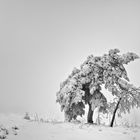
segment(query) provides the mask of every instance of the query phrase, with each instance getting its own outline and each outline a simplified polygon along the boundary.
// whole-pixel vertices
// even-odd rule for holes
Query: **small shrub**
[[[30,120],[29,112],[28,114],[27,111],[24,117],[24,119],[29,120]]]
[[[13,130],[18,130],[20,129],[16,126],[12,127]]]
[[[0,135],[0,139],[6,139],[6,135]]]

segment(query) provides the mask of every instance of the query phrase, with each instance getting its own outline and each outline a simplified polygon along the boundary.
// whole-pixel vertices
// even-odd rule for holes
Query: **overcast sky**
[[[119,48],[123,54],[129,51],[131,51],[140,55],[140,0],[61,0],[20,0],[0,0],[0,112],[24,112],[29,111],[29,112],[52,113],[60,113],[59,105],[55,103],[56,97],[56,93],[59,89],[60,82],[62,82],[68,75],[72,71],[73,67],[79,67],[81,63],[85,60],[87,56],[91,54],[96,55],[102,55],[112,48]],[[140,59],[128,65],[127,69],[131,82],[140,87]]]

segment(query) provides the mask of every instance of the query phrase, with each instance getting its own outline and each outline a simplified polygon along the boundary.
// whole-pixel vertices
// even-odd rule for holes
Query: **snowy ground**
[[[50,122],[44,122],[30,121],[23,119],[23,116],[12,115],[8,116],[1,115],[0,118],[0,127],[6,128],[8,130],[8,134],[6,135],[6,139],[11,140],[86,140],[135,140],[139,140],[140,138],[140,127],[120,127],[120,126],[112,128],[105,126],[100,126],[92,125],[77,123],[67,123],[54,121]],[[2,129],[0,133],[2,136]],[[16,127],[20,129],[15,129]]]

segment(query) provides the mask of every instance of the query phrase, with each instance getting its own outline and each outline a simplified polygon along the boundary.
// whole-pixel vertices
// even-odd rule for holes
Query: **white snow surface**
[[[17,115],[10,115],[8,116],[4,115],[0,115],[0,125],[5,127],[9,132],[6,139],[11,140],[140,140],[140,127],[128,127],[116,126],[112,128],[108,126],[102,126],[92,125],[81,123],[76,122],[70,123],[60,122],[55,120],[55,121],[44,122],[36,121],[31,121],[23,119],[23,116]],[[14,130],[17,132],[16,136],[12,129],[15,125],[16,126],[20,129],[18,130]]]

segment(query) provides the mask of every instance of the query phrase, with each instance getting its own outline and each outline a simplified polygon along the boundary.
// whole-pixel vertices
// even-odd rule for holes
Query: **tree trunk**
[[[93,111],[90,103],[87,105],[89,105],[89,109],[87,119],[88,124],[89,123],[93,123],[93,117],[92,119],[93,115]]]
[[[100,116],[100,112],[98,112],[98,115],[96,121],[97,125],[100,125],[101,123]]]
[[[116,113],[119,107],[119,106],[121,99],[122,98],[120,98],[113,113],[112,120],[111,119],[110,127],[113,127],[114,122]]]

